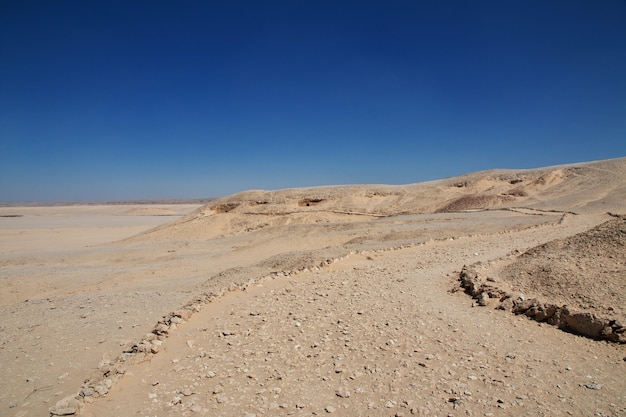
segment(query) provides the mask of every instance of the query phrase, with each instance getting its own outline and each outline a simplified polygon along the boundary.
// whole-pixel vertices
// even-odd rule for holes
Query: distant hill
[[[244,234],[261,228],[291,224],[309,224],[333,222],[355,222],[383,217],[417,214],[458,212],[480,210],[509,209],[525,209],[541,211],[594,212],[626,212],[626,158],[615,159],[526,170],[509,170],[497,169],[467,174],[452,178],[406,185],[361,185],[297,188],[274,191],[252,190],[213,200],[184,218],[157,228],[147,233],[153,239],[206,239]]]

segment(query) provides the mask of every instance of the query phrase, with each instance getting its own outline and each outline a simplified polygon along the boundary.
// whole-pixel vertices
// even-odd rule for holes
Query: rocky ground
[[[537,241],[536,229],[513,234],[472,237],[427,243],[403,249],[355,254],[319,270],[263,281],[246,289],[227,292],[173,330],[158,354],[130,369],[106,397],[85,406],[84,414],[93,416],[172,415],[227,416],[296,415],[337,415],[542,416],[626,416],[625,346],[595,341],[492,308],[474,307],[472,300],[462,293],[450,291],[458,285],[458,260],[488,260],[510,254],[513,249],[522,250]],[[556,231],[545,230],[546,237]]]

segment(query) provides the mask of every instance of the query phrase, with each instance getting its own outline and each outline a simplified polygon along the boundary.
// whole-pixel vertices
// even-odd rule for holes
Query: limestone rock
[[[49,409],[51,415],[56,416],[60,416],[73,415],[79,412],[81,407],[81,403],[72,395],[65,398],[57,402],[54,406]]]

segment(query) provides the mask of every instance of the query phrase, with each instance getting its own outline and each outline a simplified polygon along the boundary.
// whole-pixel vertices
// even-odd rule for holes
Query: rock
[[[127,351],[125,352],[131,352],[135,351],[140,352],[149,352],[151,349],[151,342],[147,341],[143,341],[137,345],[134,345],[125,350]]]
[[[473,297],[478,296],[482,290],[482,284],[479,277],[475,272],[464,266],[461,272],[459,279],[461,283],[461,287],[464,288],[465,292]]]
[[[565,318],[566,323],[569,328],[579,334],[593,338],[598,338],[602,335],[602,331],[605,326],[605,321],[590,313],[575,313],[567,316]]]
[[[489,304],[490,298],[488,293],[486,292],[482,292],[478,297],[477,301],[479,306],[486,306]]]
[[[343,387],[342,387],[337,390],[336,391],[336,395],[341,398],[349,398],[350,396],[350,392],[347,388]]]
[[[169,330],[169,326],[164,323],[160,323],[155,327],[154,331],[157,335],[166,334],[167,334]]]
[[[81,403],[72,395],[65,398],[56,403],[57,404],[49,409],[50,414],[54,416],[60,416],[73,415],[79,412],[81,407]]]
[[[178,317],[183,320],[188,320],[190,317],[192,313],[192,311],[187,309],[181,309],[174,312],[174,317]]]
[[[94,391],[100,395],[100,396],[104,396],[108,393],[108,389],[103,385],[99,385],[101,384],[94,386]]]
[[[497,309],[507,311],[511,311],[513,308],[514,304],[512,298],[508,297],[501,302],[497,308]]]
[[[603,387],[599,384],[595,383],[587,383],[583,386],[589,389],[595,390],[599,390]]]
[[[336,408],[332,406],[331,407],[330,405],[325,407],[325,411],[328,413],[334,413],[336,410]]]
[[[531,314],[526,315],[532,316],[535,320],[540,322],[547,321],[553,317],[557,313],[557,309],[558,309],[556,305],[548,304],[535,304],[531,309]]]

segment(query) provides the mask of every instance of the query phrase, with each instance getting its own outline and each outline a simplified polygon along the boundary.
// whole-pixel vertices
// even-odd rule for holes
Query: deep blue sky
[[[270,189],[331,184],[368,183],[405,184],[491,168],[525,168],[626,156],[626,0],[416,1],[132,1],[0,1],[0,201],[91,200],[220,196],[252,188]]]

